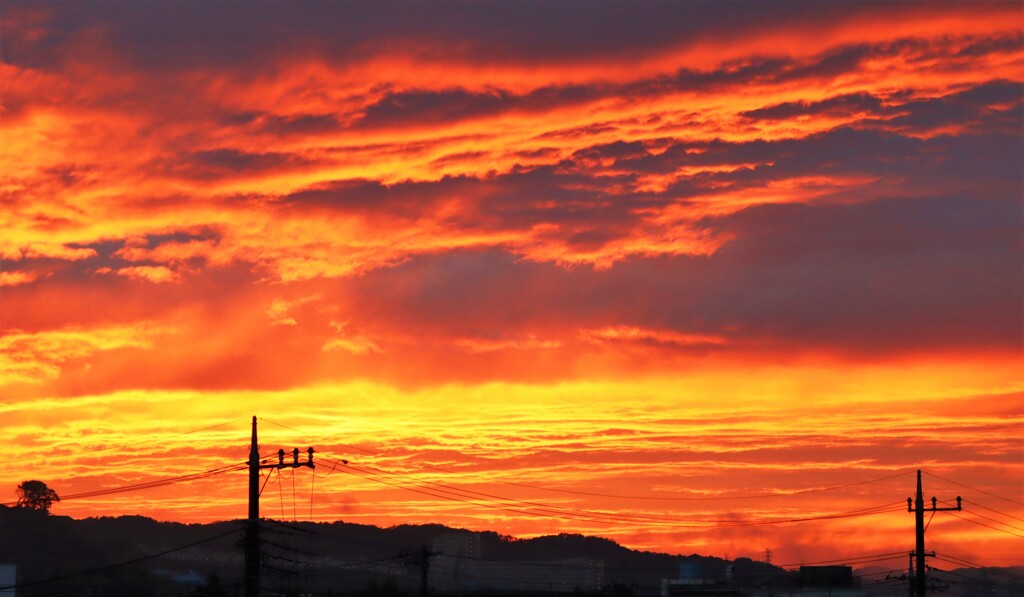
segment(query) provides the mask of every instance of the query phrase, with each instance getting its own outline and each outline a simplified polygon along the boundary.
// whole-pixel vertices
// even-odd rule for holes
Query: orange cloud
[[[148,325],[82,329],[65,329],[30,333],[17,330],[7,330],[0,338],[0,386],[20,382],[40,383],[47,378],[54,378],[60,374],[62,365],[70,361],[85,359],[98,352],[125,349],[151,348],[154,336],[164,333],[160,328]]]
[[[14,286],[31,283],[38,278],[38,273],[34,272],[15,271],[13,272],[0,272],[0,287],[7,286]]]
[[[650,342],[683,346],[718,345],[727,343],[724,337],[713,335],[691,334],[680,333],[673,330],[661,330],[647,329],[631,326],[614,326],[597,329],[581,330],[580,337],[586,341],[593,342],[614,342],[618,341],[631,342]]]
[[[169,268],[162,266],[134,266],[117,269],[115,273],[119,275],[134,279],[156,283],[174,282],[179,280],[178,274]]]

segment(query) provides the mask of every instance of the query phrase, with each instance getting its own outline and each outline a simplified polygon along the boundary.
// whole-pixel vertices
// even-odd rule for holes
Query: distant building
[[[858,584],[849,566],[805,566],[780,584],[769,586],[759,583],[755,587],[750,581],[737,583],[733,575],[731,566],[722,567],[705,564],[685,563],[680,566],[679,578],[662,580],[661,593],[662,597],[863,597],[867,594]]]
[[[851,566],[800,566],[799,577],[801,586],[812,587],[850,587],[854,585],[854,579]]]
[[[699,563],[687,562],[679,565],[679,578],[671,579],[662,579],[661,588],[661,597],[683,596],[688,597],[728,597],[746,595],[737,588],[732,585],[732,566],[710,565],[706,563]]]
[[[433,540],[432,547],[432,551],[439,554],[464,558],[481,559],[481,542],[479,533],[468,532],[456,532],[446,533],[439,535]]]
[[[603,588],[605,581],[605,565],[603,561],[575,558],[545,561],[507,561],[489,560],[481,553],[480,538],[478,533],[465,532],[440,535],[433,542],[432,549],[435,554],[431,559],[429,571],[429,583],[434,590],[441,593],[474,592],[503,593],[534,592],[570,593],[577,589],[593,591]]]
[[[799,590],[789,593],[794,597],[865,597],[866,593],[858,584],[853,575],[852,566],[801,566],[799,573]]]
[[[17,583],[17,570],[15,565],[0,564],[0,597],[14,597],[16,593],[14,588],[6,589],[2,589],[2,587],[14,587]]]

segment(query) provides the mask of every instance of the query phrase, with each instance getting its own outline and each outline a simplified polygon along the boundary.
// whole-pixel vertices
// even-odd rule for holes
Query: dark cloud
[[[473,92],[459,88],[440,91],[409,90],[390,93],[364,109],[357,126],[362,128],[385,127],[411,127],[474,119],[506,112],[542,112],[556,108],[569,107],[611,95],[616,91],[615,87],[604,85],[567,85],[563,86],[547,86],[522,94],[513,94],[505,90],[495,89],[484,92]]]
[[[1022,106],[1024,99],[1024,84],[1001,80],[986,83],[963,91],[938,98],[911,102],[889,109],[895,115],[883,125],[900,130],[919,132],[948,129],[965,129],[979,132],[1018,131],[1020,123],[1024,121]]]
[[[160,160],[155,169],[186,179],[205,180],[233,177],[241,175],[266,173],[309,165],[314,162],[299,155],[273,152],[259,153],[252,153],[230,148],[221,148],[212,150],[196,151],[185,155],[180,158],[167,158]]]
[[[472,118],[495,113],[508,107],[510,94],[501,90],[490,93],[472,93],[458,88],[442,92],[408,91],[390,94],[364,110],[359,124],[366,127],[383,126],[396,126],[403,127],[421,125],[430,125],[439,123]]]
[[[545,86],[522,94],[514,94],[499,88],[480,93],[458,88],[438,91],[406,90],[390,93],[364,109],[357,126],[364,128],[419,126],[466,120],[508,112],[542,112],[556,108],[572,107],[604,98],[624,98],[631,101],[683,92],[716,91],[732,86],[758,84],[776,84],[800,80],[830,78],[853,71],[865,57],[886,52],[889,46],[855,45],[827,52],[808,61],[801,61],[785,58],[759,58],[736,64],[727,63],[711,71],[680,70],[672,75],[666,75],[624,84],[595,83],[588,85]],[[592,134],[613,129],[596,129],[591,125],[584,132]]]
[[[291,194],[273,201],[276,207],[283,210],[306,209],[324,210],[336,213],[358,214],[369,217],[374,216],[417,219],[432,214],[440,201],[473,194],[483,184],[480,180],[469,177],[446,177],[437,182],[408,182],[386,185],[374,180],[355,180],[335,181]]]
[[[775,205],[755,207],[709,224],[736,237],[711,257],[680,256],[628,261],[605,271],[523,262],[502,252],[468,252],[416,258],[395,268],[373,272],[346,286],[364,300],[354,307],[357,312],[427,334],[433,329],[442,337],[540,329],[569,331],[578,328],[624,325],[669,329],[684,333],[721,334],[742,347],[760,351],[815,350],[880,357],[906,351],[936,350],[1014,349],[1024,333],[1024,290],[1018,280],[1024,264],[1021,242],[1024,218],[1016,201],[977,201],[965,198],[938,197],[919,200],[886,200],[854,205]]]
[[[1014,35],[1009,35],[992,37],[976,40],[956,50],[955,56],[973,58],[993,53],[1006,53],[1018,50],[1024,42],[1024,32],[1019,32]]]
[[[802,116],[827,115],[852,118],[863,113],[867,115],[857,126],[864,128],[875,128],[892,131],[922,133],[965,129],[973,133],[1011,131],[1024,120],[1021,108],[1024,97],[1024,87],[1019,82],[997,80],[983,83],[958,92],[935,98],[912,100],[895,95],[887,100],[863,93],[838,96],[816,102],[797,101],[778,104],[741,113],[745,117],[755,120],[786,120]]]
[[[612,159],[616,160],[631,159],[649,156],[647,144],[639,141],[634,141],[628,142],[619,140],[609,143],[598,144],[578,151],[573,154],[572,159],[585,161],[594,160],[603,160]]]
[[[786,120],[801,116],[808,116],[824,114],[832,114],[849,116],[864,112],[871,114],[881,112],[882,105],[878,98],[864,93],[837,96],[818,102],[788,102],[741,113],[745,117],[758,120]]]
[[[418,40],[423,54],[477,56],[494,62],[541,59],[623,58],[679,44],[681,40],[742,34],[790,24],[828,23],[868,11],[891,13],[915,12],[914,8],[838,3],[829,4],[732,2],[725,11],[716,2],[656,3],[638,4],[618,1],[568,2],[515,1],[431,4],[410,1],[382,2],[309,3],[300,10],[282,3],[259,3],[241,11],[232,3],[177,3],[141,4],[124,1],[87,3],[66,0],[51,2],[6,2],[3,8],[8,23],[31,22],[46,35],[3,35],[4,60],[27,66],[41,66],[61,58],[60,47],[97,29],[107,32],[114,46],[125,58],[146,69],[184,69],[210,65],[257,70],[281,58],[313,53],[357,59],[371,51],[396,47],[409,40]]]
[[[304,114],[286,116],[268,115],[261,120],[259,127],[260,132],[278,136],[289,136],[294,135],[313,136],[338,130],[341,126],[334,114]]]
[[[540,224],[554,225],[542,238],[546,240],[562,240],[579,248],[585,246],[596,248],[602,243],[627,234],[638,221],[637,209],[657,205],[661,200],[647,194],[612,195],[601,190],[613,177],[596,180],[586,173],[565,172],[551,166],[514,171],[508,174],[482,178],[464,176],[443,178],[432,182],[405,182],[388,185],[368,180],[339,181],[291,194],[272,201],[273,207],[284,211],[313,209],[336,215],[356,215],[367,219],[412,220],[435,218],[439,205],[457,203],[460,208],[450,216],[452,226],[466,234],[478,232],[524,231]]]
[[[899,189],[910,195],[925,195],[940,187],[945,193],[954,189],[977,194],[979,199],[1009,199],[1018,196],[1024,173],[1020,167],[1024,160],[1024,143],[1018,131],[1024,122],[1020,110],[1013,110],[1011,126],[986,134],[943,135],[922,139],[888,131],[845,127],[799,139],[741,142],[679,143],[659,154],[617,160],[615,169],[641,173],[673,173],[684,167],[741,166],[746,164],[754,166],[731,171],[700,174],[682,179],[670,186],[663,196],[680,198],[762,186],[773,181],[810,176],[835,177],[869,177],[878,181],[876,186],[861,188],[841,184],[834,198],[838,200],[870,200]]]

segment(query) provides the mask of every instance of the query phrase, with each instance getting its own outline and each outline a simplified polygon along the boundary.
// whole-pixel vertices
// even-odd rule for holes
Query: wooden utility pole
[[[260,461],[257,428],[257,417],[253,415],[251,441],[249,456],[248,517],[244,542],[245,568],[245,597],[260,597],[261,555],[259,533],[259,501],[260,491],[259,478],[261,469],[297,468],[303,466],[315,468],[313,461],[314,450],[311,446],[307,451],[308,460],[300,463],[298,447],[293,450],[293,462],[284,463],[285,450],[278,450],[278,462],[269,464]]]
[[[925,559],[926,555],[933,555],[925,553],[925,530],[924,515],[925,511],[922,487],[921,470],[917,470],[917,478],[916,499],[907,498],[908,510],[915,513],[915,525],[916,537],[915,552],[911,555],[916,558],[916,570],[913,581],[914,593],[915,597],[926,597]],[[962,499],[958,495],[956,499],[957,507],[937,507],[937,498],[931,497],[931,512],[946,511],[962,511]]]
[[[245,569],[245,591],[246,597],[259,597],[261,564],[259,532],[259,461],[257,429],[257,418],[253,415],[252,422],[251,443],[248,463],[249,467],[248,516],[244,541]]]

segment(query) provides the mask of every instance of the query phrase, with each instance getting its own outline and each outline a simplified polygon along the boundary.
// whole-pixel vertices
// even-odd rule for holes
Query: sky
[[[600,535],[637,549],[763,559],[767,548],[780,565],[871,556],[899,568],[914,545],[914,517],[905,510],[921,468],[927,498],[965,498],[965,512],[935,515],[927,532],[928,549],[984,565],[1024,564],[1024,110],[1024,11],[1019,3],[473,2],[204,3],[4,2],[0,9],[0,438],[8,458],[0,473],[0,499],[14,501],[17,483],[40,478],[65,498],[52,511],[74,517],[133,514],[187,523],[246,517],[246,473],[238,471],[126,493],[88,493],[240,465],[248,456],[251,416],[258,416],[261,453],[315,446],[317,467],[267,475],[261,506],[264,517],[382,525],[437,523],[522,537],[566,532]]]

